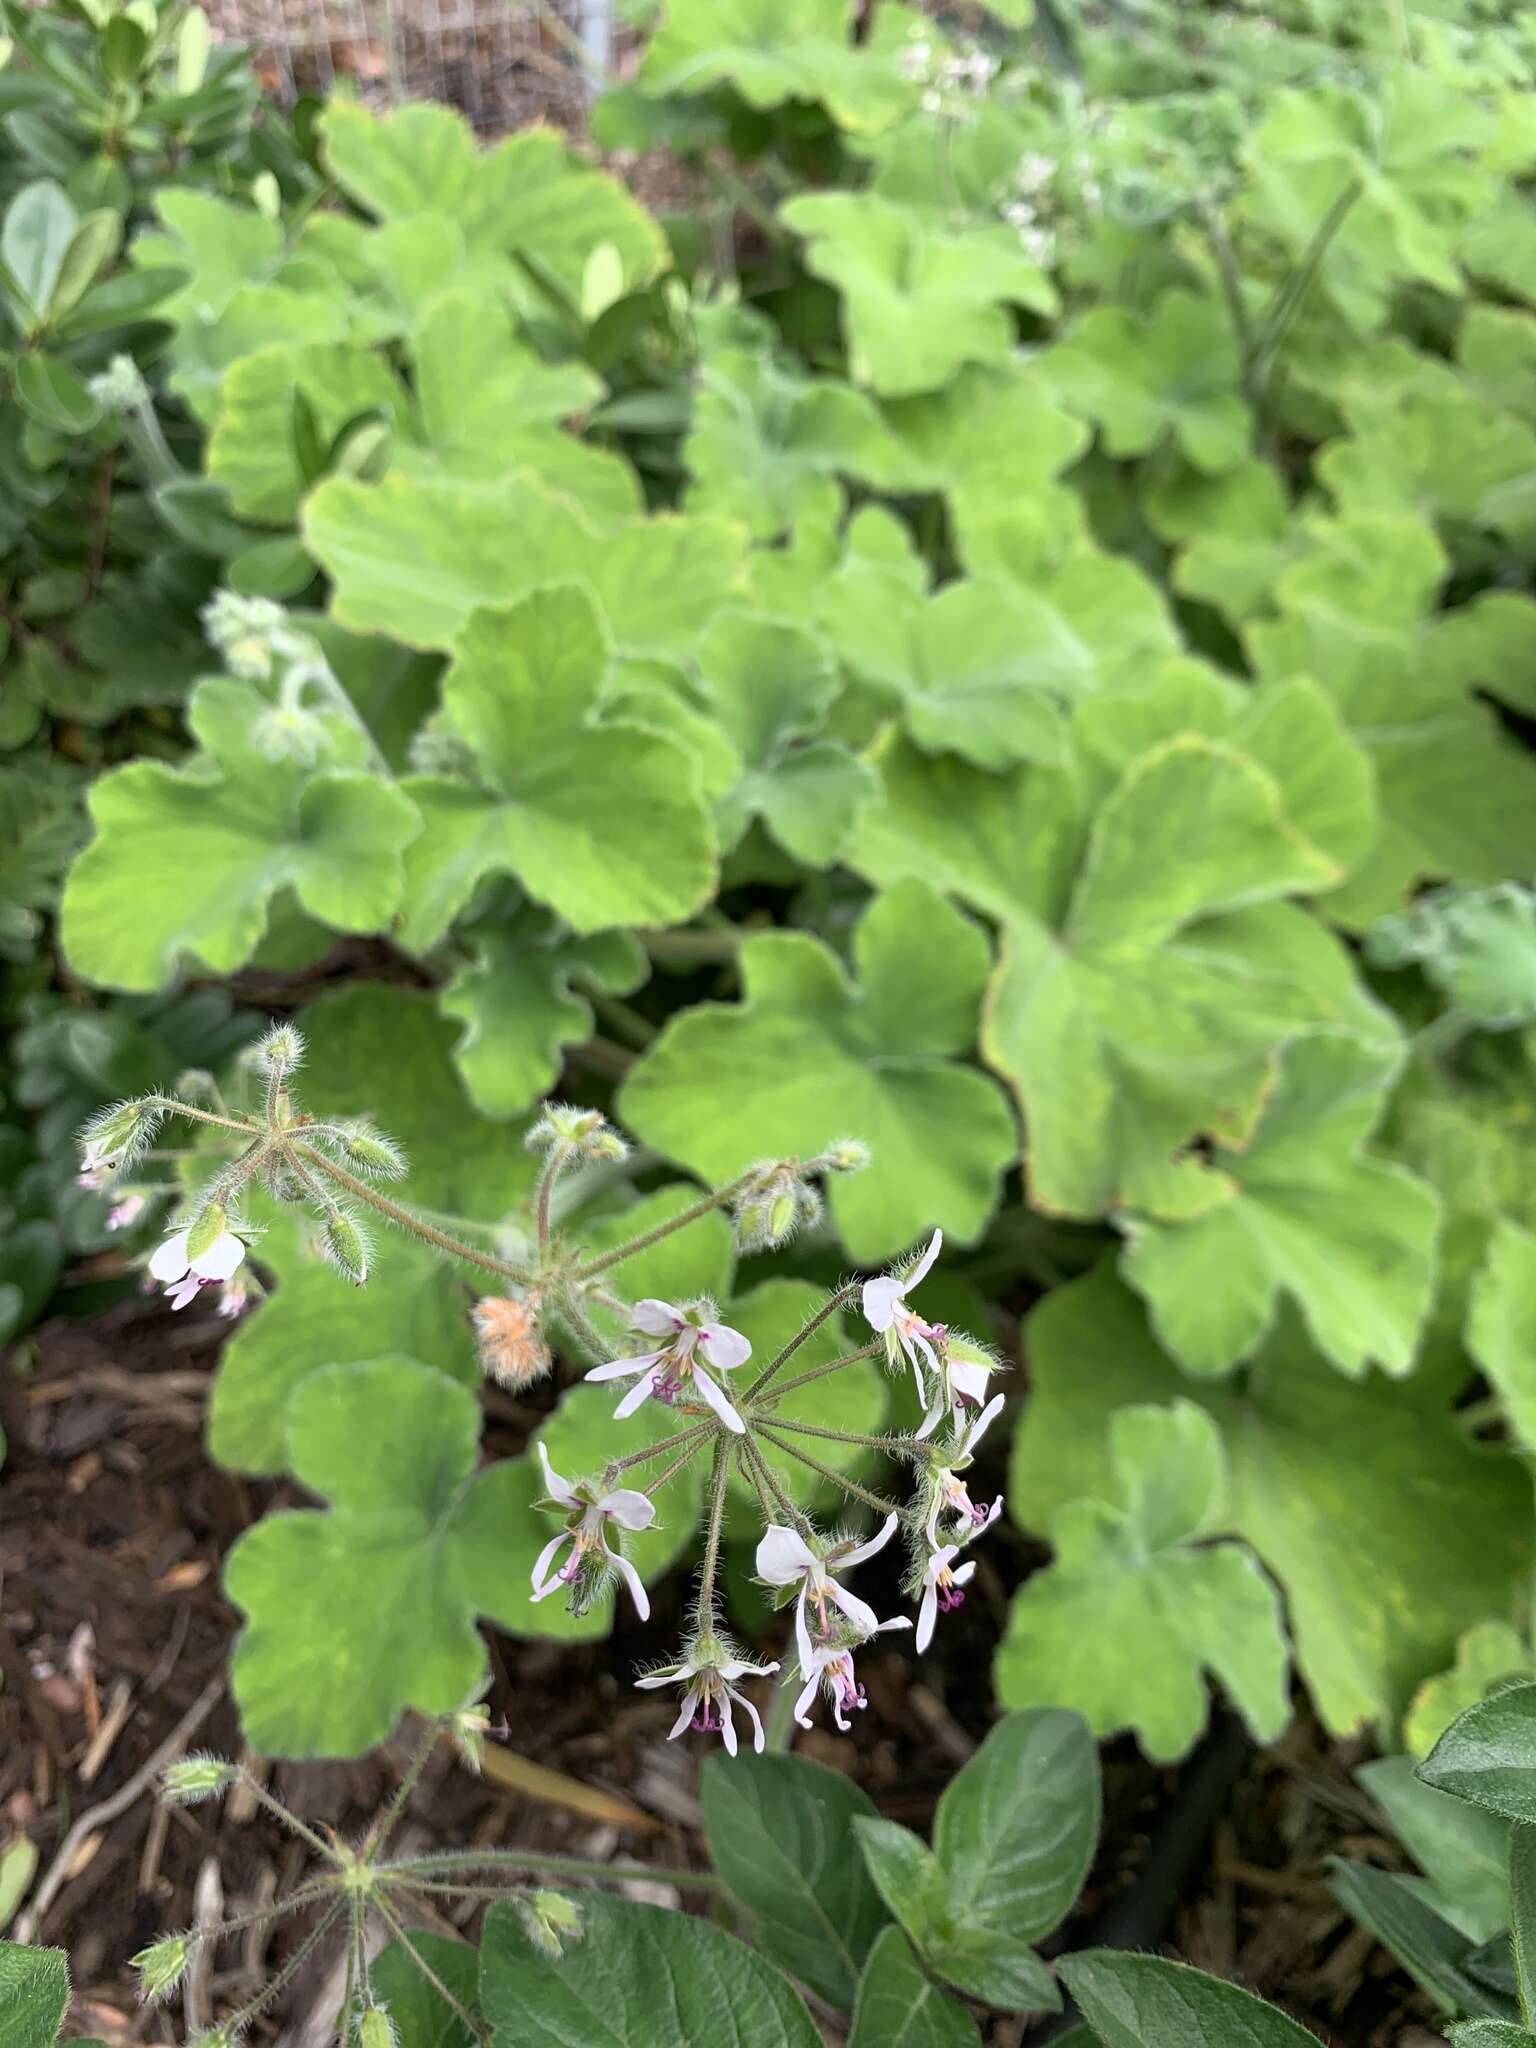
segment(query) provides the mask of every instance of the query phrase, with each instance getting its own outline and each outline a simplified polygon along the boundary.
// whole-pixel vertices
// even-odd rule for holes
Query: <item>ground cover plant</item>
[[[272,1756],[360,1755],[401,1716],[465,1711],[485,1675],[480,1618],[511,1638],[588,1641],[695,1565],[683,1638],[655,1649],[677,1727],[776,1749],[820,1708],[856,1730],[858,1651],[902,1623],[926,1652],[1005,1511],[1045,1558],[1010,1595],[990,1679],[1011,1730],[1056,1714],[1173,1764],[1201,1740],[1216,1689],[1261,1743],[1281,1735],[1301,1694],[1327,1731],[1418,1754],[1485,1690],[1528,1666],[1536,1257],[1529,1105],[1536,1008],[1536,509],[1536,46],[1517,8],[1184,7],[985,9],[963,30],[898,4],[668,0],[633,73],[593,113],[603,148],[668,153],[692,197],[665,219],[552,131],[481,147],[450,109],[332,103],[271,134],[186,13],[26,23],[17,107],[72,87],[88,146],[38,112],[0,175],[20,474],[39,478],[12,542],[9,943],[26,957],[2,1312],[21,1328],[82,1250],[118,1285],[164,1282],[177,1309],[214,1289],[232,1324],[208,1402],[212,1458],[325,1503],[274,1509],[230,1551],[225,1590],[245,1619],[231,1678],[247,1741]],[[1426,1861],[1421,1780],[1390,1754],[1368,1782],[1425,1866],[1424,1881],[1340,1871],[1338,1894],[1448,2007],[1481,2024],[1529,2022],[1522,1993],[1486,1990],[1504,1873]],[[986,1967],[954,1964],[969,1928],[924,1844],[868,1826],[859,1853],[894,1923],[869,1950],[908,1991],[793,1973],[865,2030],[937,1977],[998,2010],[1045,2010],[1055,1981],[1032,1954],[1082,1883]],[[1105,2043],[1168,2039],[1182,1997],[1216,2039],[1301,2040],[1173,1974],[1080,1957],[1060,1973]],[[481,1378],[528,1398],[524,1448],[480,1463]],[[899,1541],[908,1611],[881,1618],[841,1571]],[[1008,1440],[1007,1503],[973,1498],[965,1472]],[[635,1966],[624,1902],[587,1917]],[[974,2023],[935,1992],[933,2041]]]

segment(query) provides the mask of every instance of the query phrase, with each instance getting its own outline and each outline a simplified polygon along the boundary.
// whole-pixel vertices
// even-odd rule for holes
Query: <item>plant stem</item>
[[[344,1904],[339,1901],[324,1914],[275,1975],[254,1998],[231,2019],[224,2023],[224,2029],[233,2037],[275,1999],[298,1974],[345,1909]]]
[[[536,1224],[538,1256],[541,1266],[548,1264],[551,1236],[551,1201],[555,1185],[570,1157],[571,1146],[557,1143],[551,1149],[539,1177],[536,1200]]]
[[[584,1283],[728,1203],[757,1174],[755,1167],[731,1182],[708,1194],[672,1218],[581,1265],[573,1277],[577,1282]]]
[[[860,1283],[855,1281],[847,1283],[830,1295],[823,1305],[781,1349],[747,1390],[745,1399],[750,1402],[766,1387],[780,1369],[797,1350],[858,1291]]]
[[[659,1494],[667,1484],[692,1462],[697,1447],[695,1443],[680,1453],[678,1457],[657,1477],[651,1480],[643,1490],[648,1498]]]
[[[468,2010],[434,1970],[412,1940],[406,1928],[381,1897],[375,1894],[373,1900],[374,1907],[404,1949],[414,1965],[450,2007],[476,2040],[485,2040],[487,2030]]]
[[[252,1137],[259,1135],[260,1126],[250,1120],[235,1120],[198,1109],[175,1098],[152,1096],[146,1100],[164,1113],[183,1116],[189,1119],[233,1131],[243,1136]]]
[[[641,942],[648,954],[658,961],[676,963],[734,961],[744,936],[735,926],[711,929],[692,928],[640,934]]]
[[[739,1469],[751,1482],[757,1494],[760,1508],[763,1514],[765,1525],[771,1525],[774,1520],[774,1509],[757,1467],[747,1455],[747,1446],[743,1444],[738,1447],[737,1461]]]
[[[379,1876],[435,1876],[450,1870],[504,1869],[569,1877],[587,1877],[612,1881],[660,1877],[683,1886],[714,1888],[719,1881],[713,1872],[682,1870],[636,1863],[608,1863],[587,1859],[506,1849],[433,1852],[377,1866]]]
[[[811,1533],[811,1524],[784,1492],[771,1468],[753,1442],[749,1438],[742,1447],[752,1464],[761,1484],[765,1486],[782,1513],[805,1534]]]
[[[558,1303],[558,1312],[565,1320],[571,1332],[595,1360],[601,1361],[609,1355],[612,1348],[593,1324],[572,1290],[567,1287],[561,1294]]]
[[[832,1429],[803,1423],[770,1413],[758,1419],[760,1426],[769,1425],[774,1432],[785,1431],[858,1446],[892,1456],[910,1455],[916,1447],[916,1439],[905,1437],[898,1438]]]
[[[696,1607],[701,1629],[706,1630],[711,1626],[715,1586],[722,1537],[727,1487],[730,1437],[722,1431],[717,1442],[709,1480],[710,1491],[705,1550]]]
[[[687,1444],[696,1444],[707,1433],[708,1425],[698,1425],[681,1431],[660,1440],[642,1450],[611,1462],[604,1470],[603,1481],[605,1487],[611,1479],[624,1471],[645,1463]]]
[[[358,1953],[358,1912],[354,1905],[347,1936],[346,1970],[342,2002],[338,2016],[338,2036],[339,2048],[350,2048],[354,2002],[356,1994]]]
[[[433,1721],[428,1726],[396,1788],[391,1800],[369,1830],[361,1853],[367,1861],[383,1851],[395,1826],[424,1770],[442,1731],[440,1723]]]
[[[294,1814],[266,1790],[254,1773],[244,1766],[236,1766],[237,1775],[249,1793],[275,1817],[303,1840],[334,1869],[337,1861],[336,1855],[330,1846],[298,1816]]]
[[[344,1187],[358,1199],[405,1230],[449,1255],[511,1282],[525,1282],[529,1276],[525,1266],[497,1258],[459,1240],[433,1226],[411,1211],[383,1196],[368,1184],[306,1145],[294,1148],[327,1178]]]
[[[863,1502],[885,1515],[900,1515],[901,1511],[898,1505],[878,1495],[779,1436],[771,1427],[760,1425],[761,1433],[778,1448],[838,1487],[850,1496]]]
[[[781,1384],[776,1390],[773,1398],[777,1402],[790,1392],[839,1370],[850,1364],[883,1351],[883,1338],[810,1369]]]

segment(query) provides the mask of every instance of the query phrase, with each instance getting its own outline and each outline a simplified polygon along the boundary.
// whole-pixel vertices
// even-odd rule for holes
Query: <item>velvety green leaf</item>
[[[70,1986],[68,1963],[63,1951],[0,1942],[0,2048],[53,2048],[69,2006]]]
[[[711,1859],[734,1899],[747,1911],[755,1945],[840,2010],[853,2005],[864,1960],[887,1917],[858,1851],[852,1826],[855,1816],[874,1814],[867,1796],[845,1776],[798,1757],[742,1752],[736,1757],[710,1756],[703,1769],[702,1794]]]
[[[1531,2048],[1536,2038],[1516,2022],[1496,2019],[1480,2018],[1450,2027],[1449,2038],[1454,2048]]]
[[[1316,2038],[1273,2006],[1237,1986],[1154,1955],[1102,1949],[1065,1957],[1059,1967],[1065,1984],[1086,2015],[1102,2048],[1192,2048],[1316,2048]]]
[[[1418,1770],[1427,1784],[1517,1822],[1528,1823],[1536,1818],[1536,1684],[1520,1683],[1501,1689],[1467,1709],[1440,1738]]]
[[[972,1040],[988,951],[983,933],[926,886],[913,882],[886,893],[864,914],[853,940],[856,983],[822,944],[807,934],[780,932],[749,938],[740,949],[745,1000],[737,1006],[701,1004],[675,1018],[627,1077],[621,1097],[624,1120],[646,1142],[711,1179],[723,1179],[764,1156],[813,1155],[841,1135],[857,1136],[870,1146],[877,1165],[866,1175],[836,1180],[829,1191],[831,1211],[849,1255],[866,1264],[893,1254],[936,1223],[964,1242],[978,1234],[995,1203],[997,1180],[1015,1148],[1011,1119],[996,1084],[953,1060]]]
[[[642,91],[655,96],[700,94],[729,83],[752,108],[767,110],[798,99],[823,102],[839,126],[856,132],[881,128],[912,102],[913,93],[893,68],[887,69],[853,46],[850,0],[671,0],[663,21],[648,44],[637,80]]]
[[[1309,1350],[1286,1321],[1251,1368],[1241,1395],[1179,1374],[1151,1339],[1141,1303],[1105,1267],[1056,1291],[1031,1316],[1025,1332],[1034,1392],[1014,1441],[1008,1498],[1030,1528],[1045,1528],[1065,1503],[1110,1496],[1110,1419],[1127,1403],[1188,1400],[1206,1407],[1223,1430],[1231,1503],[1219,1527],[1249,1542],[1285,1593],[1298,1664],[1324,1724],[1339,1735],[1397,1714],[1424,1673],[1443,1666],[1470,1617],[1507,1614],[1532,1564],[1527,1481],[1508,1452],[1474,1444],[1448,1414],[1445,1395],[1410,1381],[1351,1383]]]
[[[379,354],[354,344],[337,342],[277,343],[241,356],[229,367],[220,384],[220,406],[207,449],[207,475],[226,487],[233,509],[244,518],[277,527],[292,523],[315,479],[305,471],[296,440],[295,412],[304,407],[325,450],[349,423],[377,410],[389,419],[402,415],[407,401],[403,386]]]
[[[1451,1017],[1488,1029],[1505,1029],[1536,1020],[1536,892],[1512,880],[1484,890],[1444,889],[1419,896],[1410,908],[1378,923],[1368,935],[1369,958],[1389,968],[1416,964],[1449,1001]]]
[[[474,610],[490,604],[505,606],[545,584],[576,577],[589,583],[621,653],[667,659],[686,653],[713,612],[728,599],[740,566],[741,536],[725,523],[660,516],[623,524],[601,535],[565,499],[519,474],[494,484],[394,472],[374,486],[330,478],[306,502],[303,526],[305,543],[336,584],[332,608],[341,623],[424,648],[451,649]]]
[[[390,1942],[371,1963],[368,1976],[375,1998],[386,2007],[399,2048],[473,2048],[473,2035],[439,1989],[425,1977],[411,1954],[399,1940]],[[437,1979],[468,2012],[478,2014],[478,1951],[468,1943],[417,1929],[410,1934],[411,1949],[424,1958]]]
[[[1317,1033],[1295,1039],[1279,1056],[1277,1079],[1245,1144],[1206,1163],[1191,1157],[1130,1187],[1121,1221],[1130,1241],[1121,1270],[1149,1302],[1156,1333],[1176,1359],[1194,1373],[1224,1372],[1257,1349],[1273,1324],[1281,1292],[1294,1297],[1320,1350],[1345,1372],[1359,1378],[1372,1362],[1397,1375],[1409,1372],[1433,1294],[1440,1205],[1432,1190],[1403,1167],[1360,1156],[1380,1116],[1397,1063],[1390,1052],[1343,1034]]]
[[[859,1985],[848,2048],[976,2048],[979,2038],[974,2021],[954,2000],[926,1977],[908,1941],[899,1928],[886,1927],[873,1944]]]
[[[1079,1709],[1099,1736],[1130,1726],[1153,1758],[1166,1761],[1188,1752],[1207,1720],[1204,1673],[1219,1680],[1260,1739],[1273,1739],[1288,1720],[1287,1651],[1278,1597],[1250,1554],[1238,1544],[1195,1547],[1218,1526],[1226,1481],[1220,1434],[1212,1419],[1188,1403],[1168,1409],[1141,1407],[1121,1410],[1111,1423],[1111,1453],[1124,1507],[1089,1498],[1065,1504],[1050,1522],[1056,1561],[1029,1579],[1017,1595],[997,1662],[999,1694],[1011,1706],[1047,1700]]]
[[[510,1903],[495,1904],[487,1917],[481,1952],[481,2009],[500,2048],[692,2048],[706,2041],[714,2048],[821,2048],[821,2037],[802,2001],[782,1976],[749,1948],[701,1919],[592,1892],[581,1894],[582,1938],[557,1959],[548,1958],[530,1944]]]
[[[1041,362],[1047,380],[1068,403],[1100,426],[1107,451],[1116,458],[1145,454],[1169,435],[1198,470],[1217,473],[1233,467],[1247,455],[1251,421],[1239,389],[1240,360],[1227,315],[1218,303],[1181,290],[1168,292],[1145,323],[1118,306],[1099,306],[1084,314]]]
[[[439,995],[439,1009],[464,1025],[454,1059],[473,1101],[489,1115],[507,1115],[523,1109],[553,1086],[561,1069],[563,1047],[587,1040],[593,1028],[593,1011],[581,988],[622,996],[641,986],[650,971],[643,950],[627,932],[609,931],[582,938],[568,932],[545,914],[525,905],[507,918],[483,923],[466,935],[472,956]]]
[[[1410,1754],[1421,1760],[1460,1714],[1506,1684],[1534,1676],[1530,1648],[1518,1631],[1505,1621],[1489,1621],[1470,1628],[1457,1642],[1454,1666],[1424,1683],[1416,1692],[1403,1721],[1403,1739]]]
[[[891,478],[909,489],[943,490],[956,515],[966,567],[975,575],[997,568],[998,540],[994,539],[986,561],[977,559],[977,542],[1003,523],[1009,548],[1017,552],[1021,526],[1039,554],[1054,563],[1057,540],[1070,544],[1081,536],[1082,522],[1078,501],[1071,492],[1053,486],[1053,480],[1081,453],[1089,437],[1087,429],[1057,399],[1036,367],[1014,359],[1002,368],[966,367],[942,390],[886,402],[882,410],[911,469],[908,479]]]
[[[474,1623],[478,1611],[506,1617],[516,1597],[499,1562],[516,1505],[511,1466],[495,1466],[473,1479],[481,1417],[475,1397],[434,1369],[403,1356],[327,1367],[303,1380],[287,1407],[288,1461],[299,1480],[330,1507],[272,1512],[238,1539],[226,1561],[225,1590],[247,1618],[231,1662],[232,1681],[248,1742],[268,1755],[359,1755],[382,1740],[407,1705],[431,1716],[450,1713],[477,1691],[486,1660]]]
[[[1472,1943],[1485,1942],[1509,1923],[1509,1825],[1501,1818],[1435,1789],[1418,1778],[1411,1756],[1397,1755],[1377,1759],[1359,1768],[1355,1776],[1384,1812],[1391,1829],[1422,1869],[1433,1893],[1427,1902]]]
[[[581,935],[628,923],[659,925],[683,921],[710,898],[715,878],[714,843],[693,758],[669,738],[623,721],[595,721],[609,650],[592,600],[574,584],[532,594],[513,607],[474,612],[463,630],[443,685],[443,707],[454,729],[473,749],[480,784],[423,776],[405,784],[422,817],[422,829],[407,863],[402,937],[416,951],[435,945],[487,874],[511,872],[535,901],[549,906]]]
[[[339,930],[374,931],[387,925],[401,897],[403,849],[419,830],[418,811],[399,790],[370,774],[268,757],[253,739],[252,726],[261,702],[249,686],[220,678],[198,686],[188,719],[205,751],[183,769],[140,759],[99,778],[90,795],[97,835],[70,872],[61,909],[64,944],[77,971],[102,985],[149,991],[161,985],[190,954],[217,973],[228,973],[248,959],[262,938],[272,897],[290,886],[307,913]],[[125,890],[134,901],[134,916],[124,917]]]
[[[1045,272],[1024,253],[1016,235],[1006,226],[955,228],[933,223],[920,212],[868,193],[804,193],[780,209],[787,226],[808,238],[807,266],[841,292],[852,379],[892,398],[937,390],[967,363],[1005,363],[1015,342],[1010,308],[1018,305],[1048,316],[1056,310],[1056,294]]]
[[[1414,512],[1431,519],[1483,527],[1518,544],[1528,544],[1536,532],[1536,490],[1531,473],[1536,461],[1536,431],[1467,392],[1430,394],[1407,389],[1377,403],[1372,418],[1351,436],[1324,449],[1317,459],[1316,470],[1345,514]],[[1457,464],[1447,466],[1442,459],[1446,446],[1457,448]]]
[[[1382,1943],[1443,2011],[1513,2018],[1506,2001],[1484,1988],[1464,1967],[1476,1945],[1441,1916],[1419,1896],[1408,1879],[1366,1865],[1335,1859],[1330,1868],[1329,1887],[1338,1901]]]
[[[1529,1450],[1536,1442],[1536,1287],[1536,1236],[1505,1219],[1496,1226],[1489,1244],[1487,1262],[1473,1285],[1467,1345],[1501,1399],[1511,1428],[1517,1440]]]

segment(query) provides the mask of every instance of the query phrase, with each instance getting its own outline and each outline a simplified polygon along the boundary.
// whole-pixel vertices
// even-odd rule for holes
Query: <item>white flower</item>
[[[926,1483],[931,1489],[931,1501],[925,1523],[925,1532],[930,1548],[939,1548],[938,1523],[941,1515],[955,1518],[963,1535],[987,1525],[990,1510],[974,1505],[960,1473],[969,1466],[978,1443],[1004,1404],[1004,1396],[998,1393],[962,1430],[947,1454],[948,1463],[934,1466]]]
[[[147,1205],[147,1197],[138,1191],[126,1195],[109,1210],[106,1222],[107,1231],[115,1232],[128,1228],[137,1220]]]
[[[702,1368],[705,1364],[717,1371],[733,1371],[751,1357],[751,1343],[741,1333],[712,1318],[712,1305],[701,1301],[682,1308],[654,1298],[640,1300],[632,1312],[633,1325],[643,1333],[668,1339],[663,1347],[596,1367],[584,1376],[596,1382],[639,1375],[637,1383],[614,1410],[615,1420],[627,1417],[651,1396],[671,1405],[686,1395],[691,1387],[729,1430],[743,1435],[745,1426],[723,1391]]]
[[[848,1569],[882,1550],[896,1530],[898,1517],[891,1513],[877,1533],[862,1544],[836,1544],[824,1555],[817,1554],[793,1528],[770,1524],[759,1544],[756,1556],[756,1574],[765,1583],[776,1588],[797,1587],[795,1630],[802,1679],[812,1675],[816,1647],[811,1640],[807,1610],[814,1607],[821,1646],[825,1647],[837,1626],[827,1610],[835,1606],[863,1639],[904,1622],[881,1623],[869,1605],[847,1591],[827,1568]]]
[[[233,1320],[243,1314],[248,1304],[248,1291],[244,1282],[238,1278],[226,1283],[221,1289],[216,1311],[223,1318]]]
[[[938,1611],[951,1611],[964,1603],[963,1588],[975,1574],[976,1566],[973,1559],[956,1566],[954,1561],[963,1546],[957,1543],[941,1547],[931,1555],[923,1574],[923,1589],[914,1646],[920,1654],[926,1650],[933,1637]],[[964,1541],[970,1541],[990,1528],[1002,1512],[1003,1503],[999,1497]]]
[[[925,1278],[942,1249],[942,1232],[936,1229],[927,1247],[909,1272],[882,1276],[864,1282],[862,1293],[862,1311],[870,1326],[885,1339],[887,1361],[897,1368],[903,1355],[912,1368],[918,1391],[928,1410],[917,1436],[926,1438],[936,1426],[943,1411],[943,1401],[934,1397],[944,1378],[939,1352],[946,1342],[945,1326],[926,1323],[907,1302],[906,1296]]]
[[[758,1666],[740,1657],[729,1644],[712,1635],[703,1635],[681,1661],[649,1673],[635,1682],[638,1689],[654,1689],[679,1682],[685,1687],[682,1709],[668,1735],[669,1741],[677,1738],[690,1725],[699,1732],[719,1732],[730,1756],[738,1753],[732,1706],[741,1706],[752,1722],[754,1747],[759,1754],[765,1749],[765,1731],[755,1706],[736,1686],[736,1680],[746,1676],[768,1676],[779,1670],[777,1661]]]
[[[856,1679],[851,1648],[825,1647],[814,1652],[811,1671],[794,1705],[794,1716],[800,1727],[811,1728],[809,1710],[818,1689],[825,1688],[831,1701],[835,1722],[840,1731],[847,1732],[851,1724],[846,1717],[848,1712],[864,1709],[867,1704],[866,1695]]]
[[[947,1339],[942,1374],[944,1395],[956,1421],[962,1419],[967,1408],[980,1410],[987,1401],[987,1387],[991,1376],[998,1368],[994,1361],[978,1351],[971,1357],[956,1356],[956,1342],[945,1333]]]
[[[233,1231],[225,1230],[193,1260],[189,1256],[189,1231],[183,1229],[165,1240],[150,1258],[147,1270],[153,1278],[162,1283],[174,1309],[182,1309],[204,1287],[229,1280],[246,1256],[246,1245]]]
[[[605,1524],[610,1521],[629,1531],[648,1529],[655,1517],[655,1505],[646,1495],[625,1488],[597,1496],[586,1486],[571,1484],[553,1470],[543,1441],[537,1447],[549,1495],[563,1507],[576,1511],[564,1530],[547,1544],[532,1569],[533,1601],[541,1600],[562,1586],[573,1586],[594,1563],[602,1573],[611,1565],[623,1577],[642,1621],[649,1618],[649,1601],[635,1566],[606,1540]],[[572,1545],[571,1556],[558,1573],[551,1573],[554,1560],[565,1545]]]

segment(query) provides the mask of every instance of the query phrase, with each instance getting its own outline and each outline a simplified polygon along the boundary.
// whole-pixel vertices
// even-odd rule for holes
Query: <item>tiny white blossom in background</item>
[[[225,1319],[234,1320],[244,1313],[249,1301],[248,1290],[243,1280],[236,1278],[224,1284],[221,1290],[216,1312]]]
[[[202,1288],[228,1281],[246,1257],[246,1244],[233,1231],[225,1230],[193,1260],[188,1255],[190,1231],[182,1230],[166,1239],[149,1259],[149,1274],[162,1284],[173,1308],[179,1310],[188,1304]]]
[[[735,1756],[738,1747],[732,1708],[739,1705],[752,1722],[754,1749],[761,1754],[765,1747],[765,1731],[755,1706],[737,1687],[737,1680],[749,1676],[769,1676],[780,1670],[778,1662],[756,1665],[736,1654],[732,1646],[713,1635],[702,1636],[682,1660],[649,1673],[636,1681],[637,1689],[654,1689],[678,1683],[685,1687],[681,1711],[667,1738],[673,1741],[690,1726],[699,1732],[719,1732],[729,1754]]]
[[[923,1588],[914,1646],[920,1654],[926,1650],[932,1640],[938,1613],[952,1611],[963,1604],[965,1587],[974,1575],[977,1566],[972,1559],[957,1566],[954,1562],[963,1547],[962,1542],[941,1546],[929,1559],[923,1573]],[[1004,1502],[999,1498],[992,1503],[984,1518],[964,1540],[968,1543],[987,1531],[1000,1516]]]
[[[812,1643],[807,1608],[813,1608],[823,1648],[835,1626],[828,1607],[835,1607],[864,1638],[905,1622],[882,1623],[868,1604],[847,1591],[831,1573],[851,1568],[882,1550],[895,1532],[899,1518],[892,1513],[874,1536],[862,1544],[836,1545],[824,1556],[817,1554],[793,1528],[771,1524],[760,1541],[756,1556],[757,1577],[774,1588],[799,1587],[795,1607],[795,1632],[802,1678],[812,1675],[817,1645]]]
[[[888,1364],[897,1368],[903,1356],[911,1366],[919,1395],[926,1407],[924,1422],[916,1434],[921,1439],[931,1434],[943,1412],[943,1371],[939,1351],[948,1336],[944,1326],[928,1324],[909,1304],[906,1297],[926,1277],[942,1250],[942,1232],[936,1229],[927,1247],[912,1268],[903,1274],[881,1276],[864,1282],[861,1297],[863,1314],[872,1328],[884,1338]]]
[[[106,1222],[107,1231],[116,1232],[129,1228],[143,1212],[147,1205],[147,1199],[143,1194],[135,1192],[125,1196],[109,1210]]]
[[[746,1336],[713,1318],[712,1305],[700,1302],[681,1308],[655,1298],[641,1299],[632,1312],[633,1325],[644,1334],[668,1339],[668,1343],[649,1352],[597,1366],[584,1376],[593,1383],[638,1376],[637,1384],[614,1409],[615,1420],[628,1417],[650,1397],[671,1405],[693,1390],[733,1433],[744,1434],[744,1424],[727,1397],[703,1367],[722,1372],[735,1370],[751,1357],[751,1345]]]
[[[594,1552],[622,1575],[641,1620],[649,1619],[649,1600],[634,1565],[607,1541],[605,1524],[612,1522],[631,1533],[649,1528],[655,1517],[655,1504],[642,1493],[624,1488],[595,1497],[589,1489],[571,1484],[554,1471],[542,1440],[536,1445],[549,1495],[563,1507],[578,1511],[567,1527],[544,1547],[531,1572],[534,1602],[573,1584]],[[567,1545],[573,1546],[570,1557],[561,1570],[550,1575],[556,1556]]]

